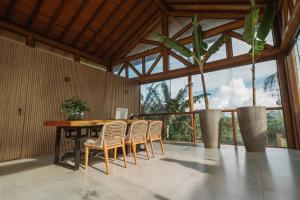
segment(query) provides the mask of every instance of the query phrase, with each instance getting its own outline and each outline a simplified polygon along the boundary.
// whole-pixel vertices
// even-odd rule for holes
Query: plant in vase
[[[218,51],[228,38],[229,37],[225,35],[221,35],[209,48],[207,43],[204,40],[201,26],[197,15],[192,18],[193,32],[192,38],[193,40],[193,49],[192,51],[180,43],[174,40],[163,35],[159,34],[159,39],[165,47],[176,50],[186,57],[193,57],[199,67],[205,103],[205,110],[201,110],[199,113],[200,118],[201,130],[204,140],[204,144],[206,148],[219,148],[219,123],[222,115],[221,110],[215,109],[209,109],[209,104],[208,95],[205,82],[204,71],[205,64],[209,57]]]
[[[66,114],[67,116],[67,120],[82,120],[84,116],[84,112],[89,110],[88,102],[77,97],[74,97],[67,99],[61,104],[60,108],[61,112]]]
[[[246,42],[251,46],[249,53],[251,55],[252,67],[252,90],[253,106],[249,107],[242,107],[237,109],[238,117],[239,124],[243,140],[247,151],[260,152],[265,151],[266,143],[267,125],[266,108],[262,106],[256,106],[256,88],[255,63],[258,56],[263,50],[266,44],[266,39],[271,29],[275,15],[275,0],[270,0],[268,5],[264,13],[261,23],[259,23],[260,13],[260,9],[256,5],[255,0],[250,0],[251,4],[251,9],[249,14],[245,18],[244,30],[243,37]]]

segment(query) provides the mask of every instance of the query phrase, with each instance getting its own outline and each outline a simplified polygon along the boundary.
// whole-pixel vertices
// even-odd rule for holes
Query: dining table
[[[74,121],[62,120],[60,121],[46,121],[42,124],[47,127],[56,127],[55,151],[54,158],[54,163],[57,164],[61,164],[65,166],[65,163],[62,162],[60,156],[60,150],[62,135],[62,131],[63,129],[66,137],[74,140],[74,144],[73,153],[75,158],[74,159],[74,165],[72,168],[75,170],[79,170],[80,162],[80,154],[81,156],[80,147],[80,139],[89,137],[88,132],[89,134],[91,129],[97,129],[97,127],[99,131],[104,124],[115,121],[121,121],[119,120],[80,120]],[[121,120],[124,121],[129,125],[136,120]],[[84,134],[83,131],[81,131],[85,129],[86,131]],[[71,132],[76,134],[70,134]],[[67,166],[70,167],[72,166]]]

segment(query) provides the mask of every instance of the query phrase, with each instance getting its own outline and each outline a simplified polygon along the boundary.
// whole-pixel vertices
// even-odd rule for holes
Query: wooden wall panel
[[[1,106],[0,111],[8,100],[6,99],[19,99],[19,101],[14,100],[8,107],[15,111],[17,107],[22,107],[22,122],[16,112],[11,114],[11,124],[16,124],[15,130],[6,126],[9,122],[5,112],[0,112],[0,145],[0,161],[21,158],[33,157],[53,153],[54,149],[55,133],[55,127],[44,127],[42,123],[46,120],[61,120],[66,117],[59,110],[59,106],[64,99],[74,96],[86,99],[89,103],[91,110],[85,114],[87,119],[103,119],[114,118],[115,107],[128,107],[130,112],[138,113],[138,83],[134,81],[115,76],[109,73],[80,64],[49,53],[15,43],[15,42],[0,38],[0,68],[1,72],[6,79],[1,78],[1,81],[7,84],[1,84],[0,89],[1,94],[0,99]],[[66,151],[74,145],[71,142],[63,138],[62,149]],[[64,77],[68,77],[70,81],[66,82]],[[2,73],[5,69],[7,73]]]

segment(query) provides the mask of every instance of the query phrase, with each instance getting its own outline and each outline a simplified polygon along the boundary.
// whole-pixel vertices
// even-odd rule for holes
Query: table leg
[[[74,169],[77,170],[79,170],[80,160],[80,140],[81,130],[80,128],[77,132],[77,135],[75,139],[75,144],[74,149],[75,159],[74,161],[75,165]]]
[[[55,163],[59,163],[60,154],[60,150],[61,136],[61,127],[57,127],[56,130],[56,134],[55,149],[55,156],[54,161]]]

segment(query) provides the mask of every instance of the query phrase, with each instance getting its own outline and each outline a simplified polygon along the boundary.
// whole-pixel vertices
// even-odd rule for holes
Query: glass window
[[[131,67],[128,67],[128,78],[135,78],[139,76],[133,71]]]
[[[170,55],[169,58],[169,64],[170,70],[173,70],[183,68],[188,66],[183,65],[185,64],[183,63],[177,59]],[[195,61],[194,61],[193,57],[186,57],[179,52],[175,50],[171,50],[175,53],[191,63],[194,64]],[[192,51],[193,51],[193,47],[192,44],[188,44],[184,46],[186,46],[186,47]]]
[[[219,109],[234,108],[244,106],[252,106],[252,88],[251,65],[247,65],[239,67],[228,69],[207,73],[205,73],[205,79],[209,96],[210,108],[221,108]],[[256,85],[257,105],[260,105],[268,107],[273,107],[281,105],[280,91],[279,90],[277,75],[277,70],[276,61],[267,61],[269,62],[256,63]],[[202,85],[200,81],[200,75],[193,75],[193,95],[195,96],[203,94]],[[200,99],[201,100],[194,104],[195,109],[204,109],[204,101]]]
[[[126,69],[124,67],[122,71],[120,74],[121,77],[126,77]]]
[[[113,66],[112,70],[113,72],[113,74],[117,75],[119,71],[122,67],[124,64],[122,64],[124,63]]]
[[[142,59],[140,59],[142,58],[138,59],[130,61],[130,62],[141,75],[142,73]]]
[[[245,42],[240,40],[239,40],[235,38],[232,38],[232,44],[233,52],[233,56],[236,56],[244,54],[248,54],[251,48],[252,47]]]
[[[298,87],[300,87],[299,79],[300,77],[300,37],[298,37],[293,50],[294,52],[296,62],[297,66],[298,78]]]
[[[155,53],[157,54],[150,55],[145,57],[145,63],[146,73],[147,73],[160,54],[161,53]],[[153,74],[158,73],[163,71],[163,65],[162,58],[160,58],[160,60],[157,64],[155,68],[153,70],[151,74]]]

